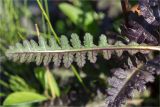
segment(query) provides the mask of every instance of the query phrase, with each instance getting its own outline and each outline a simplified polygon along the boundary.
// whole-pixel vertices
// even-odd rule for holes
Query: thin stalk
[[[41,5],[40,0],[37,0],[38,5],[40,8],[49,26],[55,38],[60,45],[60,41],[57,35],[54,30],[48,17],[44,9],[43,8],[42,3]]]
[[[9,84],[5,82],[2,80],[0,80],[0,85],[4,86],[5,88],[10,89],[10,88]]]
[[[23,36],[22,35],[19,31],[18,33],[19,37],[23,40],[27,39]]]
[[[38,38],[40,36],[39,29],[37,24],[35,24],[35,26]]]
[[[79,82],[80,82],[87,92],[91,92],[89,90],[85,85],[82,79],[73,65],[71,65],[72,70],[74,74],[77,78]]]
[[[48,1],[46,0],[44,0],[44,2],[46,13],[50,21],[49,9],[48,11],[49,8],[48,7]],[[48,33],[48,37],[49,39],[51,34],[48,24],[47,26]]]
[[[48,33],[46,31],[45,19],[43,13],[42,16],[42,28],[44,33]],[[40,1],[43,5],[43,1],[41,0]]]
[[[46,13],[49,18],[50,19],[48,7],[48,3],[47,0],[44,0],[45,7]]]

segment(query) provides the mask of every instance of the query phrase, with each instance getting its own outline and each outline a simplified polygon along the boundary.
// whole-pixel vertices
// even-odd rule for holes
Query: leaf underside
[[[141,92],[142,92],[146,89],[146,85],[145,84],[149,82],[153,82],[154,80],[154,76],[155,74],[160,75],[160,55],[154,59],[150,61],[149,61],[145,64],[139,62],[139,65],[137,67],[133,67],[130,69],[125,69],[119,68],[110,70],[113,72],[113,76],[108,79],[108,82],[111,87],[107,90],[108,97],[107,98],[106,103],[108,107],[120,107],[125,103],[128,98],[132,98],[134,94],[134,91],[137,90]]]
[[[112,54],[116,54],[120,57],[123,53],[123,51],[128,51],[129,54],[133,55],[139,52],[143,53],[147,53],[150,52],[144,48],[148,47],[143,44],[138,44],[134,42],[127,44],[127,45],[118,40],[115,44],[111,45],[107,43],[107,39],[105,35],[101,35],[99,40],[99,44],[96,46],[93,42],[93,37],[91,34],[87,33],[85,34],[84,39],[83,46],[77,34],[73,33],[71,36],[71,40],[69,41],[66,36],[62,35],[60,39],[61,43],[60,47],[53,37],[52,37],[48,40],[44,39],[41,35],[38,39],[38,43],[37,44],[34,40],[28,41],[29,40],[24,40],[22,44],[17,42],[15,46],[10,46],[6,53],[6,56],[14,61],[18,61],[22,63],[26,62],[28,63],[32,62],[36,62],[37,65],[40,65],[42,63],[47,66],[50,62],[53,62],[56,67],[60,66],[61,62],[61,59],[63,62],[65,67],[67,68],[75,61],[79,67],[83,67],[86,62],[86,58],[87,59],[92,63],[96,63],[98,53],[102,53],[105,59],[110,59]],[[158,51],[160,49],[158,45],[157,47]],[[70,44],[69,42],[71,42],[71,46]]]

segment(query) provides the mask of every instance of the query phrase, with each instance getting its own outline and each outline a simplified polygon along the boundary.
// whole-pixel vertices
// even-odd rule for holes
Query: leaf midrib
[[[25,50],[21,51],[17,51],[7,52],[11,54],[21,53],[19,54],[28,53],[62,53],[77,52],[90,51],[94,51],[109,50],[127,50],[125,51],[130,50],[145,50],[160,51],[160,46],[106,46],[108,47],[100,48],[102,47],[87,48],[73,49],[67,49],[55,50],[51,51],[53,50],[46,50],[48,49],[42,50],[35,50],[29,51]]]

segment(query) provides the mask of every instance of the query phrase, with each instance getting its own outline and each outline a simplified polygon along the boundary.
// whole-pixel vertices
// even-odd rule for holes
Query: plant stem
[[[44,33],[48,33],[46,31],[45,19],[43,13],[42,16],[42,28]],[[43,5],[43,1],[41,0],[40,1]]]
[[[44,0],[45,9],[48,17],[50,21],[50,17],[48,7],[48,1],[46,0]],[[48,24],[47,26],[48,33],[48,37],[49,39],[51,34]]]
[[[40,36],[39,29],[37,24],[35,24],[35,26],[38,38]]]
[[[87,92],[91,92],[89,90],[85,85],[82,79],[73,65],[71,65],[72,70],[75,75],[79,81],[85,89]]]

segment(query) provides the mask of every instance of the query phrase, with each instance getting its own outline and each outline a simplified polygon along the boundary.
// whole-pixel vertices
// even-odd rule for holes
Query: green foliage
[[[34,69],[34,74],[35,72],[36,79],[38,79],[38,80],[45,90],[46,89],[48,88],[45,88],[45,69],[41,67],[38,67]]]
[[[22,2],[18,2],[11,0],[1,0],[0,3],[0,25],[1,23],[0,30],[0,52],[1,52],[3,56],[5,54],[3,54],[6,49],[6,46],[9,44],[13,44],[18,41],[19,41],[21,37],[17,36],[16,38],[15,35],[22,34],[23,34],[23,37],[21,38],[26,38],[30,31],[30,34],[34,33],[33,30],[33,25],[29,19],[31,16],[31,12],[26,8]],[[22,20],[27,22],[27,25],[22,22]]]
[[[78,23],[79,16],[84,12],[80,9],[70,4],[66,3],[61,3],[59,6],[59,7],[64,14],[68,16],[71,20],[72,21],[76,24]],[[68,11],[68,10],[72,10],[73,11]]]
[[[35,89],[27,83],[25,79],[17,75],[13,75],[6,73],[8,72],[3,72],[5,73],[5,77],[6,75],[8,79],[9,78],[8,82],[4,81],[5,80],[0,80],[0,85],[1,85],[7,89],[11,89],[10,90],[15,92],[20,91],[29,91],[34,92],[37,90]]]
[[[14,91],[26,91],[35,92],[35,89],[30,86],[28,86],[30,85],[26,83],[26,81],[22,78],[18,76],[11,76],[9,81],[11,90]]]
[[[48,18],[49,13],[48,16],[44,9],[40,1],[41,0],[37,0],[38,5],[40,8],[42,12],[42,13],[44,16],[51,31],[57,41],[59,42],[59,39],[56,33],[53,28],[49,18],[49,16]]]
[[[47,99],[46,97],[37,93],[31,92],[24,91],[20,92],[15,92],[11,94],[7,97],[3,103],[3,105],[16,105],[26,103],[30,103],[43,101]]]
[[[0,93],[0,97],[6,96],[5,95],[5,93]]]
[[[59,6],[60,9],[70,20],[71,21],[76,25],[83,29],[85,31],[92,32],[90,33],[95,33],[94,29],[95,30],[99,31],[98,30],[98,29],[97,25],[95,21],[96,21],[100,18],[99,17],[103,16],[100,14],[95,13],[97,12],[91,11],[87,11],[75,6],[68,3],[61,3]],[[82,8],[84,8],[83,6]]]

